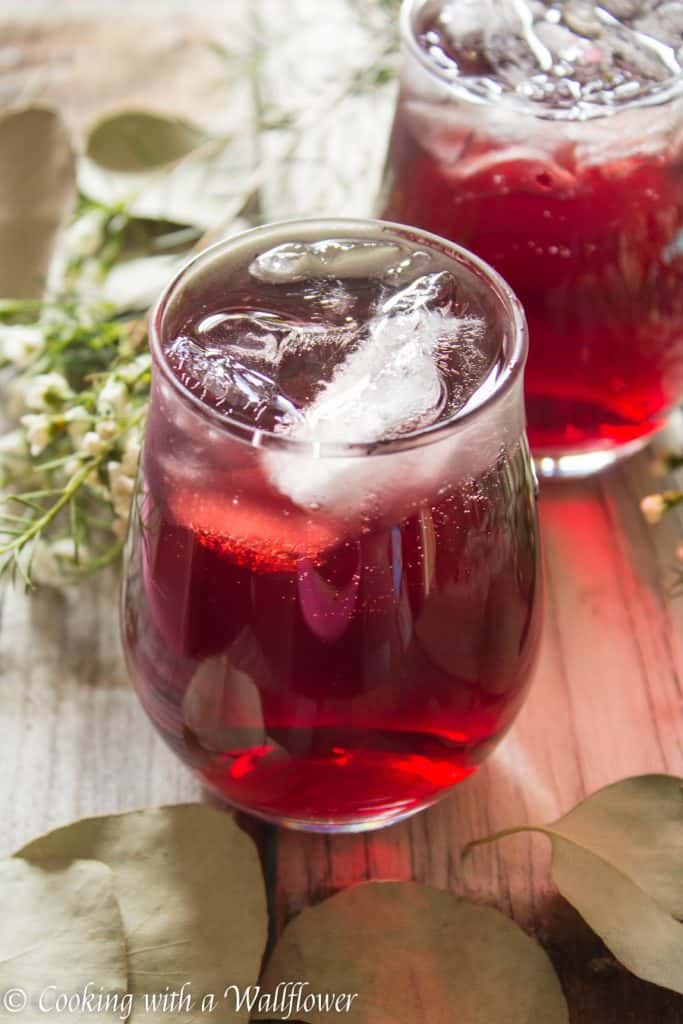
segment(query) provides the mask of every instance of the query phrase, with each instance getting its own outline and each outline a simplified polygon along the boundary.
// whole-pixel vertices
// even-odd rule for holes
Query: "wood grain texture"
[[[327,838],[246,825],[260,842],[270,890],[275,932],[303,906],[364,878],[418,879],[503,909],[546,945],[559,971],[575,1024],[675,1024],[683,1019],[683,999],[635,980],[619,967],[548,882],[548,847],[540,836],[519,836],[477,851],[463,868],[459,855],[466,841],[507,826],[557,818],[590,791],[630,774],[665,771],[683,775],[683,599],[670,599],[671,569],[683,519],[673,516],[654,529],[645,526],[638,508],[639,499],[655,486],[644,454],[592,481],[542,488],[540,506],[546,569],[546,612],[540,661],[531,695],[512,731],[488,763],[441,804],[406,823],[366,836]],[[208,21],[179,15],[159,19],[130,52],[127,41],[141,32],[111,0],[66,5],[76,21],[7,22],[0,38],[0,101],[48,97],[64,106],[71,124],[79,131],[97,113],[119,103],[142,102],[199,113],[208,123],[223,124],[228,95],[208,43],[212,39],[251,40],[266,32],[284,40],[276,67],[265,67],[250,100],[255,118],[285,77],[304,114],[320,68],[317,119],[297,171],[263,189],[261,213],[266,217],[318,212],[363,214],[375,189],[391,108],[391,91],[379,97],[370,117],[362,120],[357,99],[349,98],[333,116],[323,112],[335,85],[321,68],[340,58],[338,41],[346,23],[342,0],[330,0],[318,36],[308,27],[309,81],[297,95],[293,74],[312,0],[260,0],[239,17],[238,4],[227,4],[229,20]],[[200,798],[200,788],[155,735],[130,688],[119,647],[114,573],[65,594],[0,595],[0,745],[4,768],[0,790],[0,856],[42,831],[81,815]],[[329,160],[342,170],[333,183],[310,169]],[[255,160],[276,155],[281,142],[275,133]],[[93,55],[99,50],[115,55],[105,72]],[[36,0],[24,9],[36,16],[52,9]],[[142,68],[144,46],[157,58]],[[298,31],[298,48],[290,43],[292,26]],[[0,18],[10,14],[10,3],[2,2]],[[102,12],[118,10],[111,22]],[[215,4],[203,9],[215,18]]]

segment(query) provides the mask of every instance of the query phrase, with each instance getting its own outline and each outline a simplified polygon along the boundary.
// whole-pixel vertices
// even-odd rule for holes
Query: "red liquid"
[[[389,158],[389,191],[383,217],[424,228],[468,247],[498,270],[522,300],[530,329],[530,352],[525,381],[529,440],[535,454],[561,454],[626,444],[657,430],[683,391],[683,251],[680,240],[683,227],[683,154],[637,155],[582,167],[571,143],[546,160],[504,159],[504,144],[445,128],[439,147],[455,155],[447,164],[436,159],[411,131],[399,105]],[[486,167],[487,156],[497,154],[495,165]]]
[[[153,396],[144,467],[145,487],[125,594],[125,640],[133,677],[144,706],[168,744],[214,788],[232,803],[268,817],[307,822],[378,820],[407,813],[429,802],[473,771],[511,722],[523,698],[537,645],[538,551],[528,458],[521,447],[477,481],[453,488],[396,524],[366,522],[360,530],[338,538],[274,491],[255,465],[226,475],[223,490],[178,491],[156,454],[187,442],[163,417]],[[236,458],[246,446],[234,443]]]

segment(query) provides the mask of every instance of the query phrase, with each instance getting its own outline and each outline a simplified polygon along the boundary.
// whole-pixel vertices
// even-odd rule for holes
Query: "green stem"
[[[103,451],[84,465],[71,479],[61,492],[57,492],[60,496],[41,516],[37,517],[24,533],[17,537],[10,543],[0,548],[0,557],[19,551],[27,544],[41,534],[52,522],[56,517],[69,503],[91,473],[99,468],[108,457],[119,439],[123,434],[142,419],[146,411],[144,406],[117,433],[106,445]]]

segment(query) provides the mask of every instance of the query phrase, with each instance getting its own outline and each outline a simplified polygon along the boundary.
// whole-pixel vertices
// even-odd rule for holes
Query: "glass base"
[[[652,432],[621,446],[569,454],[562,454],[537,452],[533,453],[535,466],[539,477],[543,479],[575,479],[584,478],[603,471],[625,458],[635,454],[648,445],[657,432]]]
[[[330,835],[345,834],[354,834],[378,830],[394,825],[422,812],[451,794],[455,786],[451,786],[431,799],[395,813],[390,812],[374,817],[366,817],[356,820],[341,821],[297,819],[267,814],[244,806],[228,799],[219,789],[208,784],[202,777],[201,782],[212,795],[218,798],[226,808],[259,820],[267,824],[296,831]]]

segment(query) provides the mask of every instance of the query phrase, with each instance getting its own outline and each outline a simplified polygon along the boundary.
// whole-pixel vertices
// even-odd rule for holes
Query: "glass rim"
[[[463,247],[429,232],[403,224],[371,218],[347,218],[311,217],[281,220],[248,229],[215,242],[194,255],[176,272],[160,294],[149,315],[149,342],[153,365],[181,398],[190,404],[197,412],[231,437],[251,446],[316,457],[350,458],[389,454],[421,447],[460,433],[474,422],[487,416],[510,393],[523,372],[528,353],[528,329],[522,305],[510,286],[489,264]],[[321,238],[339,237],[341,232],[366,231],[371,228],[403,237],[412,242],[422,242],[459,262],[478,276],[494,294],[509,325],[508,351],[501,352],[501,370],[493,386],[478,405],[467,411],[399,436],[370,442],[319,442],[294,438],[245,423],[214,407],[207,405],[174,374],[165,356],[163,345],[163,321],[170,302],[191,273],[220,252],[227,251],[246,240],[277,235],[272,244],[287,242],[286,230],[311,226],[321,228]]]
[[[467,89],[462,80],[448,75],[446,71],[433,61],[418,42],[414,29],[413,18],[416,11],[428,4],[431,0],[402,0],[399,23],[402,43],[407,45],[411,53],[431,76],[449,88],[453,96],[479,106],[491,107],[498,105],[516,115],[526,116],[542,121],[579,124],[585,122],[611,118],[628,111],[664,106],[683,96],[683,69],[666,80],[661,91],[648,93],[624,102],[617,107],[583,107],[577,115],[574,108],[564,108],[557,106],[545,106],[536,110],[532,103],[511,95],[489,98],[477,95]]]

